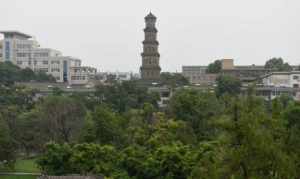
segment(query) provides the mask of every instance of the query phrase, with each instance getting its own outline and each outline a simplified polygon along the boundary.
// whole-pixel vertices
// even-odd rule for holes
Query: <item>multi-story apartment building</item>
[[[1,32],[4,36],[4,39],[0,41],[0,62],[9,61],[21,68],[29,68],[35,71],[42,71],[53,76],[57,82],[66,82],[70,84],[84,84],[88,81],[91,76],[96,74],[96,69],[89,67],[81,67],[81,60],[79,59],[67,56],[63,56],[60,51],[48,48],[41,48],[37,41],[32,38],[32,36],[16,31],[3,31]]]

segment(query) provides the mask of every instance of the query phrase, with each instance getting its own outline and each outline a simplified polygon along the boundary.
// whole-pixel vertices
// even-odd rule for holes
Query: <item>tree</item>
[[[281,58],[272,58],[266,62],[265,65],[265,69],[268,69],[276,71],[291,71],[292,69],[292,68],[288,63],[284,63],[284,60]]]
[[[46,74],[46,73],[42,71],[38,71],[36,74],[35,80],[39,82],[55,82],[56,80],[52,75]]]
[[[189,83],[188,79],[187,79],[179,73],[175,73],[163,72],[162,74],[161,72],[160,79],[162,84],[172,87],[176,87],[181,86],[189,85]]]
[[[65,142],[70,142],[74,140],[78,137],[80,129],[81,129],[84,121],[85,112],[85,108],[82,103],[69,97],[63,96],[49,96],[44,99],[37,105],[37,109],[39,117],[42,122],[42,127],[44,132],[48,137],[49,141],[50,140]]]
[[[148,103],[145,103],[143,107],[143,116],[146,122],[149,123],[154,123],[154,115],[155,109],[152,104]]]
[[[85,143],[73,145],[66,144],[48,143],[45,147],[45,153],[41,156],[37,162],[41,169],[43,173],[50,175],[58,175],[75,174],[88,175],[86,174],[103,175],[109,177],[116,178],[120,178],[128,179],[126,172],[122,170],[119,166],[119,161],[120,155],[114,147],[109,145],[89,144]]]
[[[16,153],[17,147],[11,135],[10,130],[6,122],[0,114],[0,169],[1,167],[2,166],[11,168],[15,165],[14,164],[16,157]]]
[[[214,93],[204,92],[197,90],[184,89],[176,92],[172,97],[170,102],[169,109],[171,114],[175,119],[180,120],[186,121],[190,123],[195,132],[199,137],[203,137],[211,135],[211,127],[209,127],[209,122],[212,118],[221,114],[222,110],[222,106],[219,102]]]
[[[97,174],[101,174],[105,176],[113,176],[116,170],[117,172],[118,168],[118,161],[119,155],[117,151],[113,146],[105,145],[102,146],[97,144],[90,144],[82,143],[84,144],[79,144],[75,145],[72,149],[72,154],[70,158],[72,168],[74,168],[75,173],[79,173],[85,175],[90,173]]]
[[[179,143],[175,143],[170,145],[163,145],[157,148],[150,150],[146,150],[146,148],[135,146],[131,146],[127,148],[122,152],[121,165],[128,173],[130,177],[135,177],[138,179],[159,179],[163,178],[170,179],[177,179],[188,178],[196,162],[197,158],[197,152],[193,151],[189,146]]]
[[[222,160],[225,165],[226,162],[226,167],[220,167],[219,171],[224,176],[221,178],[286,178],[295,178],[295,171],[293,159],[285,152],[284,145],[284,133],[278,136],[277,130],[283,127],[282,124],[275,119],[270,119],[265,110],[264,104],[262,100],[253,96],[250,96],[246,98],[237,98],[230,108],[226,117],[218,119],[217,123],[222,132],[220,132],[220,140],[222,144],[223,155]]]
[[[286,121],[287,133],[286,147],[288,152],[294,157],[296,164],[296,169],[298,178],[300,175],[300,161],[299,163],[300,155],[299,149],[300,145],[300,106],[294,105],[293,106],[289,106],[284,112],[283,115],[283,119]]]
[[[41,119],[39,117],[39,113],[34,108],[33,110],[20,113],[17,117],[16,126],[16,135],[15,139],[18,144],[19,151],[24,151],[27,156],[30,156],[30,154],[35,154],[41,152],[44,145],[47,141],[49,138],[44,133]]]
[[[122,119],[119,115],[115,113],[108,107],[104,105],[103,105],[96,107],[94,111],[90,113],[88,113],[84,130],[84,138],[86,142],[96,142],[102,144],[119,144],[120,146],[122,135],[121,130],[121,125]]]
[[[209,64],[206,72],[209,73],[220,73],[222,69],[222,64],[221,60],[215,60],[214,62]]]
[[[45,147],[45,151],[42,156],[38,159],[37,163],[41,169],[43,173],[50,175],[61,175],[73,173],[73,167],[72,167],[70,159],[73,153],[72,154],[72,149],[70,145],[66,144],[48,143]]]
[[[14,84],[17,80],[18,82],[20,77],[19,74],[20,68],[14,65],[10,62],[0,62],[0,84],[6,86]]]
[[[29,89],[23,86],[10,86],[2,87],[0,85],[0,94],[1,92],[0,99],[0,107],[3,106],[16,105],[21,110],[25,110],[33,108],[34,104],[34,99],[36,92],[36,90]]]
[[[241,91],[241,81],[238,79],[232,76],[228,75],[220,75],[216,80],[217,85],[215,89],[217,96],[221,96],[225,94],[234,95],[238,95]]]
[[[35,80],[36,78],[36,74],[29,68],[24,68],[26,69],[21,69],[20,72],[20,77],[22,78],[21,81],[28,81]]]
[[[1,85],[10,86],[14,84],[16,82],[27,82],[33,80],[44,82],[55,82],[55,78],[53,76],[49,75],[48,75],[44,72],[38,72],[36,73],[32,71],[32,70],[28,68],[22,69],[15,65],[10,62],[0,62],[0,83]]]
[[[144,103],[148,102],[152,104],[153,106],[157,108],[158,106],[157,102],[159,98],[158,94],[152,93],[148,93],[148,92],[147,88],[139,86],[138,85],[136,81],[127,81],[120,84],[108,85],[99,85],[96,90],[95,95],[100,103],[104,103],[108,105],[113,109],[118,112],[122,113],[127,111],[132,108],[137,109],[139,109],[143,107]]]

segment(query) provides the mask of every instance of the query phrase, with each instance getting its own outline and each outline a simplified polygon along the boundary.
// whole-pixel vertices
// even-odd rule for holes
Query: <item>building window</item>
[[[295,76],[297,75],[293,76],[294,81],[295,80],[298,80],[299,78],[299,76]]]
[[[28,65],[31,65],[31,61],[28,61]]]
[[[60,61],[51,61],[51,64],[60,64]]]
[[[17,57],[27,57],[29,55],[26,53],[17,53]]]
[[[47,73],[49,71],[48,68],[40,68],[39,71]]]
[[[58,68],[53,68],[52,67],[51,72],[60,72],[60,69]]]
[[[17,61],[17,65],[22,65],[22,61]]]
[[[10,58],[10,43],[11,42],[7,41],[5,43],[5,54],[6,60],[9,60]]]
[[[35,52],[34,57],[48,57],[49,56],[47,52],[41,52],[40,53],[36,53]]]
[[[43,61],[44,66],[45,65],[48,65],[48,61]]]
[[[31,47],[31,45],[29,44],[17,44],[17,48],[20,49],[30,49]]]
[[[293,84],[293,88],[299,88],[299,84]]]

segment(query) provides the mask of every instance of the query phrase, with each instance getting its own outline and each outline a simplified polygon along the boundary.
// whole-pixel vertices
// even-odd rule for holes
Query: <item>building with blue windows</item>
[[[71,84],[86,84],[91,77],[95,75],[97,70],[91,67],[81,67],[81,60],[76,58],[67,56],[63,56],[61,52],[57,50],[48,48],[41,48],[37,41],[32,38],[32,36],[16,31],[2,31],[4,38],[0,42],[0,62],[9,61],[21,68],[29,68],[35,71],[42,71],[55,77],[57,82],[65,82]]]

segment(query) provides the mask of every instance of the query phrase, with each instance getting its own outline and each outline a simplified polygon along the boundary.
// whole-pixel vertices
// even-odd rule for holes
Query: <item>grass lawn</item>
[[[19,159],[16,161],[15,168],[14,170],[9,170],[1,169],[1,166],[0,168],[0,172],[12,172],[29,173],[38,173],[40,172],[35,162],[35,159]],[[0,179],[4,178],[1,176],[0,176]],[[27,179],[26,177],[25,179]]]
[[[36,164],[34,159],[26,159],[22,160],[17,160],[15,167],[14,173],[15,172],[32,173],[38,173],[40,172]]]
[[[38,177],[34,176],[24,176],[20,175],[18,176],[0,176],[0,179],[35,179]]]

